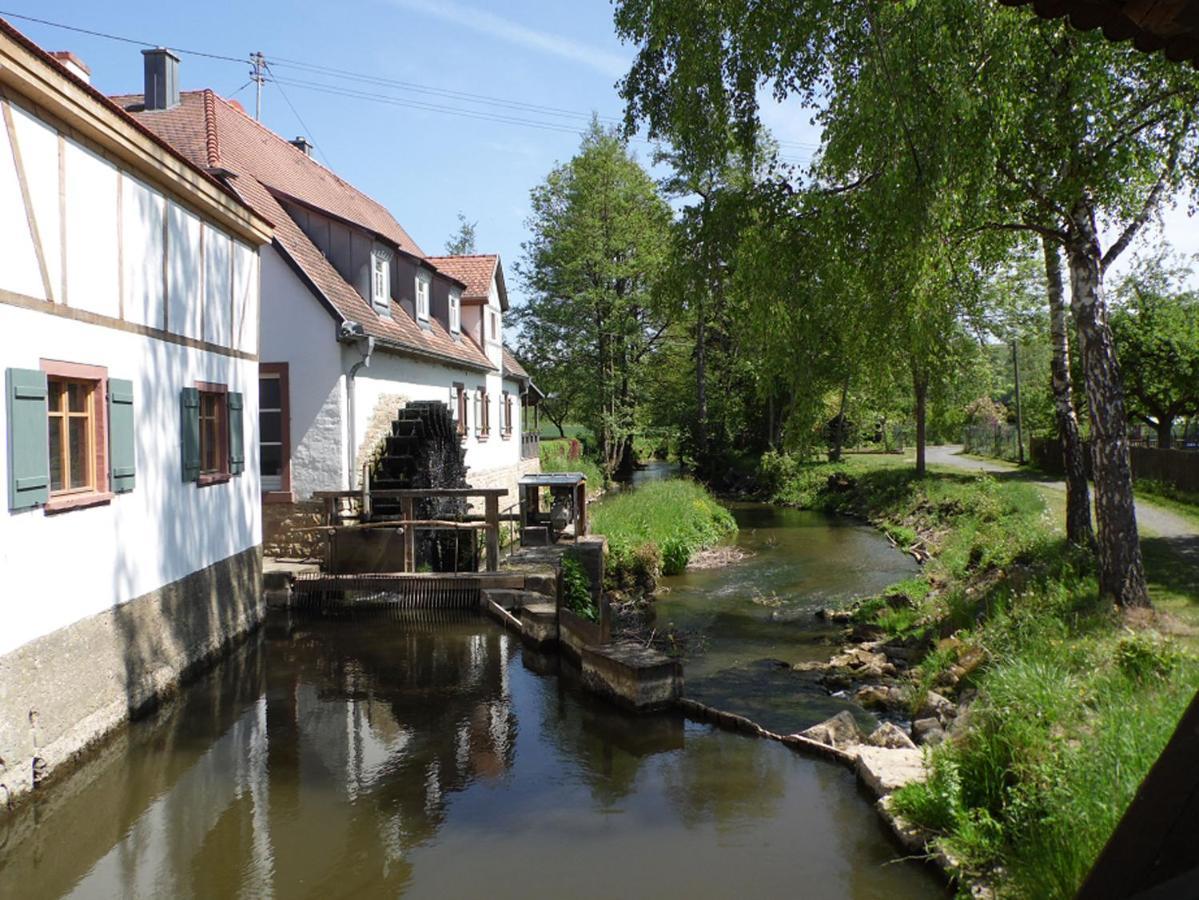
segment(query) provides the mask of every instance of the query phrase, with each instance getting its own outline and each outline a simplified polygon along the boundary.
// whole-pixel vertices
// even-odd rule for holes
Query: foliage
[[[476,254],[476,234],[477,222],[468,221],[465,215],[461,211],[457,214],[458,224],[458,229],[447,241],[445,247],[445,254],[451,256]]]
[[[557,472],[580,472],[586,477],[588,494],[593,495],[603,491],[605,484],[602,472],[594,460],[585,454],[571,450],[580,446],[577,440],[543,440],[540,445],[540,458],[541,470],[548,473]]]
[[[671,212],[652,181],[619,137],[593,121],[574,159],[555,168],[531,194],[530,239],[523,245],[524,256],[517,268],[530,297],[515,314],[521,328],[521,357],[531,362],[533,378],[548,395],[546,409],[559,422],[569,416],[588,425],[596,435],[600,467],[608,478],[632,462],[632,441],[639,427],[638,412],[645,376],[667,325],[655,307],[654,286],[664,264]]]
[[[633,492],[616,492],[591,508],[591,529],[607,538],[609,547],[607,575],[614,587],[626,588],[651,585],[659,575],[679,574],[696,551],[713,545],[736,532],[736,524],[732,516],[702,485],[688,479],[672,479],[647,483]]]
[[[1161,256],[1149,260],[1127,277],[1117,291],[1122,304],[1113,310],[1111,322],[1123,371],[1130,413],[1158,431],[1159,446],[1170,447],[1171,428],[1177,417],[1199,415],[1199,295],[1181,287],[1192,273],[1187,267],[1170,268]]]
[[[599,611],[593,599],[590,582],[580,562],[567,554],[561,561],[563,592],[563,601],[566,608],[587,621],[596,622],[599,618]]]

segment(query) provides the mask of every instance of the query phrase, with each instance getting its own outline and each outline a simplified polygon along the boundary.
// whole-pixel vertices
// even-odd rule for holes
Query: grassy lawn
[[[702,485],[687,479],[672,479],[647,483],[633,492],[621,492],[608,496],[591,508],[591,528],[596,533],[606,535],[609,545],[608,574],[615,588],[633,587],[650,588],[660,574],[675,574],[682,571],[696,551],[713,545],[736,531],[736,524],[732,516]]]
[[[936,470],[920,480],[908,464],[854,457],[841,465],[807,465],[779,459],[764,460],[763,473],[774,500],[867,517],[902,545],[931,555],[920,575],[858,605],[855,618],[922,649],[922,661],[910,671],[904,690],[914,711],[932,686],[964,705],[949,740],[929,752],[930,780],[898,791],[894,800],[903,814],[931,830],[967,872],[994,876],[1003,897],[1071,897],[1199,686],[1192,622],[1199,607],[1199,569],[1171,543],[1147,536],[1144,547],[1157,613],[1124,615],[1099,601],[1092,559],[1066,545],[1062,533],[1065,495],[1016,477]]]

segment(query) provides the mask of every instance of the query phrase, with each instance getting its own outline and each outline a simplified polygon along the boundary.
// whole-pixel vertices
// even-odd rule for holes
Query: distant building
[[[252,208],[275,225],[274,243],[263,251],[262,277],[261,456],[268,554],[297,555],[320,549],[314,535],[297,538],[291,528],[313,523],[320,505],[309,502],[314,492],[357,488],[402,407],[412,401],[443,401],[455,417],[465,450],[469,484],[475,487],[507,486],[515,504],[517,478],[540,467],[530,408],[538,398],[527,374],[502,345],[503,316],[509,305],[499,256],[432,257],[425,254],[385,208],[312,159],[313,146],[301,137],[288,142],[249,117],[239,105],[205,90],[183,93],[161,109],[141,95],[114,97],[118,104],[200,166],[219,174]]]
[[[173,683],[183,671],[255,624],[262,614],[258,407],[259,246],[270,240],[270,226],[217,180],[137,123],[88,84],[86,66],[68,53],[57,61],[0,20],[0,358],[6,398],[0,411],[0,484],[6,496],[0,516],[0,564],[5,608],[0,636],[0,807]],[[145,56],[146,72],[162,73],[171,54],[154,50]]]

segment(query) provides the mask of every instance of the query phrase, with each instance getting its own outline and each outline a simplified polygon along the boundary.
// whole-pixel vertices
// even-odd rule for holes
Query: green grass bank
[[[1034,484],[960,472],[937,472],[918,479],[909,462],[884,457],[851,457],[841,464],[805,464],[778,455],[764,459],[759,477],[770,500],[868,518],[904,549],[928,558],[920,575],[856,606],[855,619],[884,637],[905,639],[922,652],[902,687],[913,711],[931,688],[956,700],[961,710],[946,742],[927,750],[928,783],[902,788],[893,799],[900,813],[931,831],[967,874],[992,878],[1001,897],[1071,898],[1199,686],[1192,625],[1199,602],[1198,578],[1178,578],[1178,567],[1187,565],[1165,547],[1145,541],[1156,614],[1128,616],[1100,603],[1091,559],[1064,543],[1060,511]]]
[[[732,514],[720,504],[705,487],[689,479],[670,479],[648,483],[632,491],[613,493],[591,507],[591,531],[606,536],[609,546],[607,578],[612,588],[621,590],[638,589],[651,591],[659,575],[680,573],[696,551],[709,547],[737,531]]]

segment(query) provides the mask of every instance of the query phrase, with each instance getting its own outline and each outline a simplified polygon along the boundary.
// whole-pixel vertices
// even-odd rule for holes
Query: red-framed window
[[[46,512],[51,512],[99,504],[110,501],[107,428],[107,368],[52,360],[41,360],[41,369],[47,378],[47,432],[49,452],[49,497],[45,505]]]

